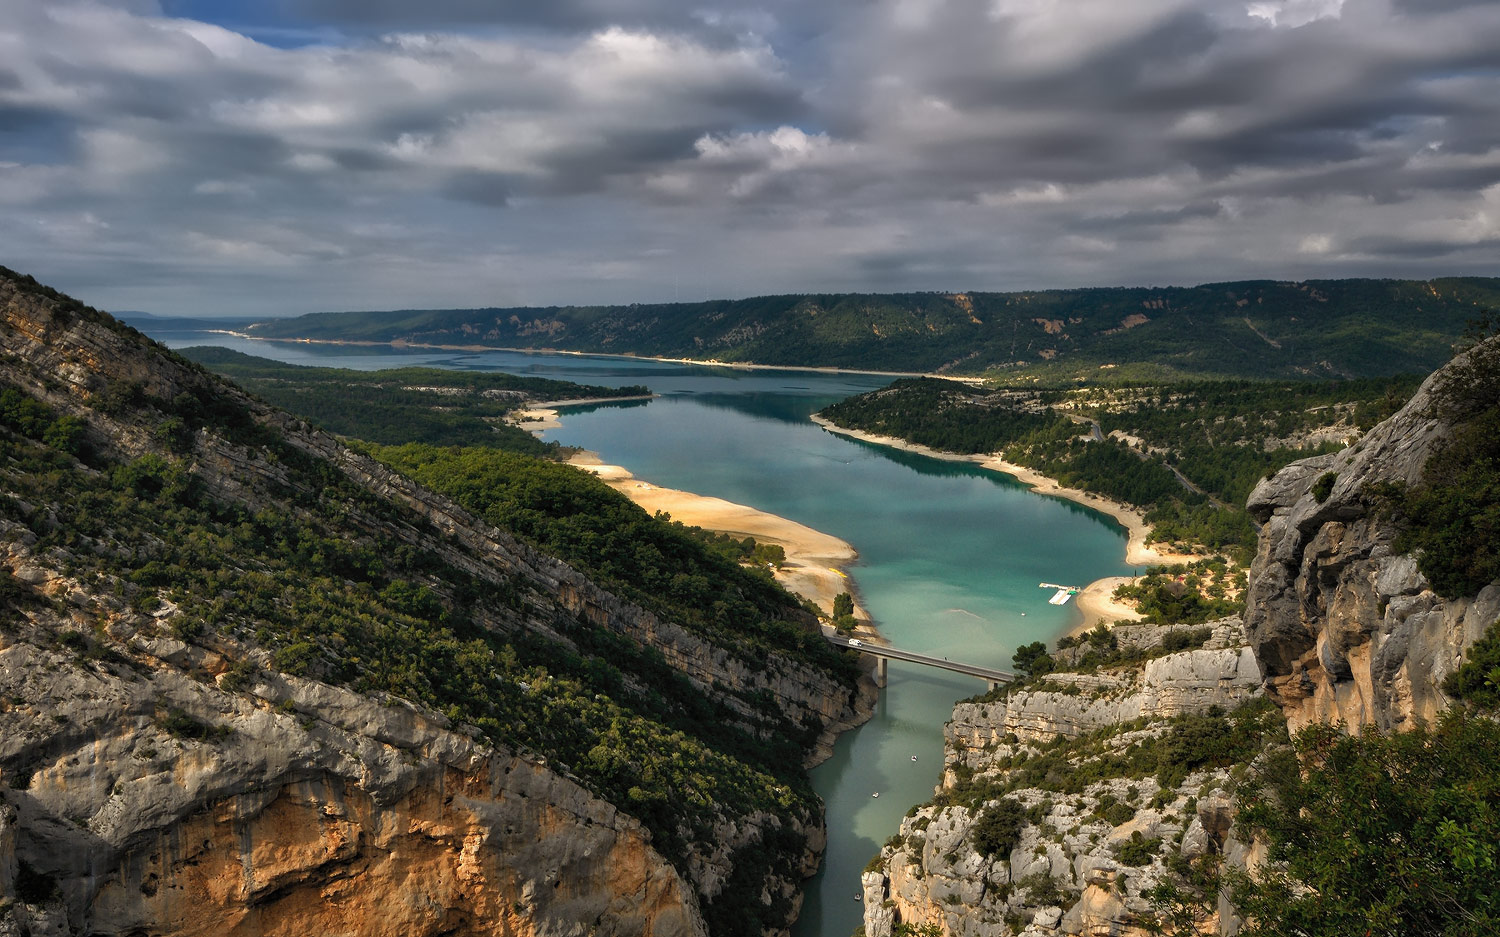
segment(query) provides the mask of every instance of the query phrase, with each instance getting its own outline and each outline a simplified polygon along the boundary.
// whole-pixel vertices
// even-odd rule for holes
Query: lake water
[[[851,570],[862,604],[895,646],[1006,669],[1018,644],[1051,640],[1079,620],[1076,608],[1051,606],[1041,581],[1081,585],[1103,576],[1126,574],[1123,531],[1105,516],[1068,502],[1039,496],[1008,478],[965,463],[946,462],[854,441],[823,430],[807,418],[829,403],[889,383],[883,376],[721,368],[575,355],[378,350],[246,341],[197,333],[157,334],[168,345],[217,344],[284,361],[365,369],[422,364],[461,369],[494,370],[605,385],[646,384],[661,397],[646,403],[570,408],[545,438],[590,449],[656,484],[728,499],[790,518],[850,542],[860,553]],[[833,757],[812,772],[813,784],[826,801],[829,842],[822,872],[810,884],[795,937],[847,937],[862,921],[859,874],[912,805],[931,798],[942,764],[942,728],[956,700],[984,691],[981,680],[892,661],[888,685],[869,724],[839,738]]]

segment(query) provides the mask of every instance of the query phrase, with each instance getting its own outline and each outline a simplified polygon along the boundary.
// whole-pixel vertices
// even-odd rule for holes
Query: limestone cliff
[[[15,858],[24,864],[31,894],[9,909],[11,933],[64,934],[285,935],[351,933],[375,935],[567,933],[705,935],[692,888],[652,847],[643,826],[538,759],[484,744],[438,715],[392,698],[374,699],[314,681],[267,674],[241,693],[224,692],[212,676],[243,649],[194,646],[150,634],[151,622],[116,616],[105,628],[129,653],[107,661],[54,641],[60,624],[49,610],[38,610],[0,642],[5,699],[0,746],[10,850],[0,850],[0,894],[15,895]]]
[[[572,568],[296,419],[272,409],[97,312],[0,270],[0,391],[11,393],[0,473],[0,796],[0,934],[334,933],[407,934],[702,934],[713,915],[738,914],[738,932],[776,932],[787,925],[824,841],[820,815],[798,766],[868,712],[870,688],[792,646],[708,636],[621,598]],[[716,789],[669,790],[643,766],[622,737]],[[413,672],[395,652],[431,641],[449,648],[455,672]],[[421,690],[462,679],[440,712],[380,690],[381,683]],[[201,558],[208,595],[162,577],[183,554]],[[790,763],[773,767],[747,747],[793,737],[807,743]],[[109,519],[82,517],[66,492],[99,491]],[[692,803],[692,816],[663,813],[667,796]],[[456,721],[465,708],[487,714],[482,727]],[[332,617],[328,625],[290,613],[301,606]],[[372,628],[390,644],[351,644]],[[572,745],[567,765],[545,739]],[[175,525],[152,527],[151,503]],[[218,553],[248,542],[259,554]]]
[[[1237,619],[1215,622],[1204,647],[1168,654],[1154,653],[1138,664],[1087,673],[1052,673],[1039,685],[1015,690],[999,700],[959,703],[946,730],[946,764],[934,801],[913,810],[862,877],[867,937],[889,937],[897,923],[936,924],[949,937],[1144,935],[1143,916],[1152,909],[1145,893],[1169,877],[1172,865],[1214,852],[1244,862],[1248,848],[1231,837],[1230,765],[1200,758],[1181,746],[1190,738],[1243,732],[1247,738],[1281,721],[1260,701],[1260,677]],[[981,844],[987,816],[1011,803],[1016,835],[997,850]],[[1170,630],[1143,625],[1118,628],[1121,645],[1150,650]],[[1226,907],[1203,927],[1232,933],[1236,920]]]
[[[1342,452],[1293,463],[1256,487],[1248,505],[1261,524],[1258,552],[1248,578],[1246,628],[1272,696],[1283,708],[1293,731],[1314,722],[1370,725],[1385,732],[1410,727],[1418,720],[1431,722],[1448,704],[1440,682],[1461,663],[1462,654],[1500,614],[1500,584],[1492,584],[1473,595],[1447,600],[1432,590],[1413,556],[1396,551],[1397,523],[1372,493],[1386,485],[1419,485],[1430,456],[1453,432],[1453,417],[1438,404],[1445,387],[1461,377],[1473,354],[1494,353],[1493,342],[1435,372],[1401,410]]]

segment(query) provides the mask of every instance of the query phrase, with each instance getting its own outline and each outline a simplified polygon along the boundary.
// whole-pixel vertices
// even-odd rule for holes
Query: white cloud
[[[6,262],[70,283],[107,284],[141,308],[149,280],[184,305],[251,270],[275,267],[275,283],[226,294],[256,304],[278,289],[303,305],[458,305],[524,297],[537,301],[654,299],[670,295],[671,268],[690,265],[716,294],[810,289],[994,288],[1255,276],[1466,272],[1496,235],[1500,176],[1500,80],[1493,72],[1500,20],[1494,4],[1342,3],[1336,0],[899,0],[693,4],[684,0],[630,0],[599,21],[590,3],[500,4],[481,12],[529,27],[455,30],[452,19],[427,25],[414,5],[384,32],[336,22],[296,24],[317,42],[282,49],[251,37],[295,33],[263,25],[250,33],[163,15],[153,4],[11,0],[0,24],[0,201],[19,221],[0,230]],[[479,6],[434,0],[442,9],[475,12]]]
[[[1295,28],[1320,19],[1337,18],[1341,15],[1345,0],[1258,0],[1247,5],[1246,12],[1252,18],[1261,20],[1273,27]]]

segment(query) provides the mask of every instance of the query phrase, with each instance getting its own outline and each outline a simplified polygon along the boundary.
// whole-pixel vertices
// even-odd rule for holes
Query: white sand
[[[843,568],[858,556],[847,542],[785,518],[722,499],[661,487],[637,478],[622,466],[603,464],[598,454],[584,451],[575,455],[568,463],[592,472],[650,513],[664,512],[683,524],[781,546],[786,553],[786,563],[774,575],[785,588],[814,602],[829,614],[836,594],[854,590]],[[865,618],[863,611],[856,609],[856,616]]]

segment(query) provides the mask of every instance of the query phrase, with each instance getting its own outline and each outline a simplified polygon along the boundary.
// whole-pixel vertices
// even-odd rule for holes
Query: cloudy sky
[[[812,290],[995,290],[1082,285],[1191,283],[1245,277],[1500,275],[1500,3],[1495,0],[70,0],[0,0],[0,261],[103,307],[173,314],[282,314],[331,309],[690,300]]]

